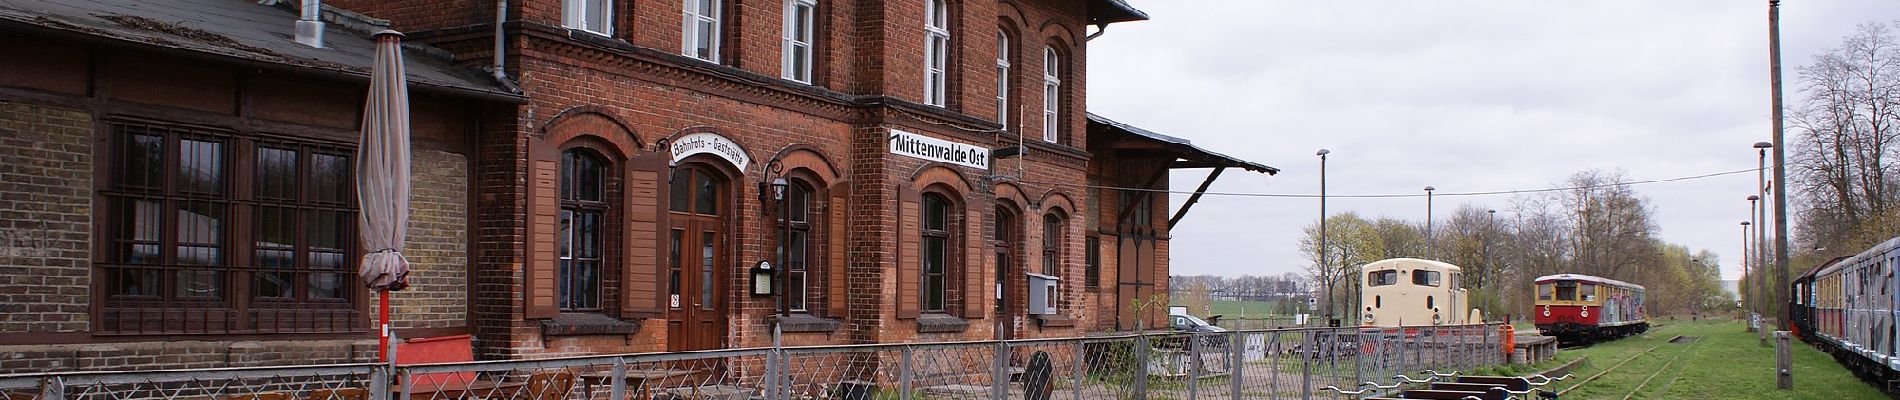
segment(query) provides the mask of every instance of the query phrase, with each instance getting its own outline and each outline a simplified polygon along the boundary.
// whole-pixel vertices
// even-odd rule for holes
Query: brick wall
[[[0,333],[35,332],[80,332],[88,329],[87,304],[89,300],[91,279],[89,259],[93,172],[91,135],[93,123],[91,115],[83,111],[28,104],[0,102],[0,180],[6,183],[0,186]]]
[[[395,293],[391,298],[391,312],[394,326],[398,329],[459,327],[466,325],[468,317],[469,253],[468,249],[469,161],[462,155],[439,150],[421,148],[413,151],[411,207],[404,254],[410,263],[409,288]]]

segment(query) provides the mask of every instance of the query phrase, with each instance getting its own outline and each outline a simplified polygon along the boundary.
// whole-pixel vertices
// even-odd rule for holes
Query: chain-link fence
[[[1495,324],[1393,328],[1304,328],[1203,333],[1165,333],[1058,339],[769,348],[393,366],[378,364],[127,372],[76,372],[0,376],[0,400],[503,400],[996,399],[1173,399],[1190,400],[1334,397],[1325,387],[1352,388],[1397,384],[1396,375],[1425,376],[1424,371],[1466,370],[1505,362]]]

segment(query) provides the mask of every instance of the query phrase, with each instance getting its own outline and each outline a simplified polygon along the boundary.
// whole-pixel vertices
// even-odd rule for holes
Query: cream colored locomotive
[[[1461,268],[1455,265],[1437,261],[1408,258],[1396,258],[1369,263],[1361,267],[1363,279],[1361,283],[1362,325],[1384,327],[1435,325],[1456,325],[1482,322],[1482,317],[1478,310],[1468,308],[1467,290],[1463,288]]]

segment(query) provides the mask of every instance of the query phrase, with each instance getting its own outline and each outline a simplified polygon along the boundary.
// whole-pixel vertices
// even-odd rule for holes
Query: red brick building
[[[547,0],[415,2],[344,0],[324,3],[330,27],[333,42],[363,41],[350,27],[378,17],[406,34],[421,74],[416,126],[418,150],[416,209],[409,240],[416,287],[392,295],[400,337],[468,336],[478,359],[765,346],[776,320],[790,345],[1055,337],[1160,325],[1165,305],[1169,211],[1165,195],[1123,187],[1167,189],[1170,168],[1236,168],[1276,171],[1085,113],[1087,27],[1147,18],[1120,0]],[[125,364],[238,365],[177,359],[166,349],[198,346],[225,357],[361,358],[372,297],[353,282],[335,285],[333,261],[348,268],[361,253],[351,232],[275,225],[284,214],[311,221],[354,216],[350,202],[335,197],[331,155],[348,153],[361,107],[360,61],[334,51],[284,46],[295,11],[246,1],[192,0],[176,6],[29,3],[0,6],[0,44],[7,53],[51,56],[2,60],[0,84],[1,157],[8,183],[0,192],[11,233],[50,223],[54,247],[1,259],[0,342],[52,345],[1,349],[5,371],[110,365],[92,359],[125,352],[162,358],[110,361]],[[190,7],[248,22],[284,21],[279,29],[197,19],[124,22],[110,15],[171,15]],[[755,294],[751,273],[768,260],[788,287],[780,296]],[[149,198],[181,213],[161,212],[152,228],[130,222]],[[205,189],[201,163],[237,171]],[[149,142],[180,149],[155,156],[127,152]],[[183,172],[147,176],[137,162]],[[286,179],[300,185],[292,199],[277,195]],[[301,342],[330,345],[290,353]],[[271,261],[296,259],[280,272]]]

